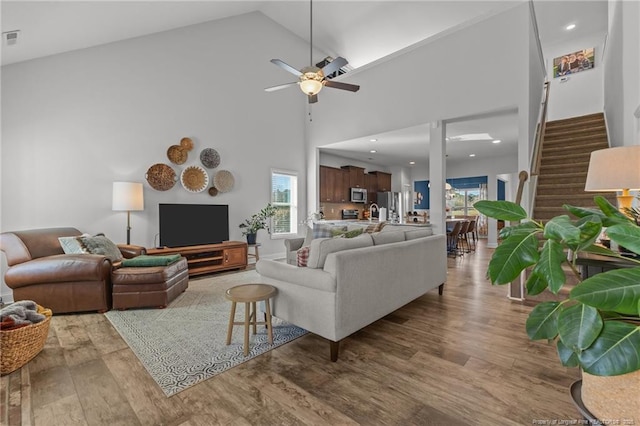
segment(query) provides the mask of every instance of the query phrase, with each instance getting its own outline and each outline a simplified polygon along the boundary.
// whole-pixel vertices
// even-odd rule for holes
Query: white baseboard
[[[496,243],[487,243],[486,246],[488,248],[497,248],[498,246],[498,244]]]

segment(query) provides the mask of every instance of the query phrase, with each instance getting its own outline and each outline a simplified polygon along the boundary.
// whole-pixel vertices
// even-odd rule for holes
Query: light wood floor
[[[42,353],[22,369],[1,378],[2,425],[190,425],[240,424],[245,425],[308,424],[347,425],[530,425],[542,421],[579,419],[568,394],[568,386],[580,376],[577,370],[561,368],[553,347],[544,342],[529,342],[524,330],[524,324],[531,307],[507,300],[505,287],[492,287],[484,277],[490,250],[449,259],[449,274],[443,297],[434,290],[346,339],[341,344],[339,362],[329,363],[329,344],[320,337],[308,335],[212,378],[169,398],[165,396],[105,317],[99,314],[54,316],[48,341]]]

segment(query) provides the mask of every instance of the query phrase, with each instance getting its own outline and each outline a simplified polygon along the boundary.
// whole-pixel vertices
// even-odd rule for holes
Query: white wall
[[[549,80],[551,84],[548,108],[548,121],[556,120],[595,113],[604,111],[604,77],[603,54],[605,34],[594,34],[589,36],[574,39],[553,45],[545,46],[544,54]],[[595,65],[593,69],[569,75],[566,81],[562,82],[560,77],[553,79],[553,59],[565,54],[592,47],[595,47]]]
[[[609,5],[609,33],[605,55],[604,88],[605,97],[604,103],[611,146],[619,146],[640,144],[640,119],[634,116],[634,112],[640,105],[640,31],[638,24],[640,17],[640,3],[630,1],[610,0]]]
[[[144,182],[145,211],[132,213],[132,243],[152,247],[158,228],[158,203],[228,204],[230,209],[230,239],[242,239],[238,224],[270,201],[270,167],[292,170],[299,172],[299,204],[302,215],[306,211],[305,138],[305,98],[295,89],[266,93],[262,88],[288,81],[287,73],[271,64],[270,58],[281,58],[292,64],[307,63],[308,45],[260,13],[253,13],[2,67],[2,112],[1,231],[72,225],[89,233],[103,232],[118,243],[125,242],[126,212],[111,212],[111,183],[118,180]],[[235,186],[231,192],[212,197],[205,192],[197,194],[186,192],[179,183],[166,192],[155,191],[145,182],[145,172],[154,163],[169,163],[165,151],[186,135],[194,139],[195,149],[184,166],[171,165],[178,174],[186,165],[199,164],[198,153],[205,147],[214,147],[221,155],[220,169],[228,169],[235,177]],[[263,230],[259,237],[265,256],[284,253],[282,240],[271,241]]]
[[[356,95],[340,91],[322,91],[318,105],[313,106],[313,121],[308,124],[310,148],[358,137],[445,119],[516,108],[528,119],[529,113],[528,72],[523,72],[523,65],[527,68],[528,54],[519,62],[511,60],[529,49],[529,5],[524,3],[503,13],[441,37],[434,41],[429,40],[406,52],[346,75],[344,80],[362,86]],[[311,172],[318,160],[310,155],[308,168]],[[315,175],[312,171],[308,182],[313,186]]]

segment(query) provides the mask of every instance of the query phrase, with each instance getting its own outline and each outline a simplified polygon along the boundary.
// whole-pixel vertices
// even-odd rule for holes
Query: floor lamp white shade
[[[140,211],[144,209],[143,187],[142,183],[128,182],[113,182],[112,201],[112,211],[127,211],[127,244],[130,244],[130,232],[131,228],[130,223],[130,211]]]
[[[622,191],[622,195],[618,195],[619,208],[630,207],[634,196],[629,195],[629,190],[640,190],[640,145],[634,145],[592,151],[591,155],[585,187],[585,191],[600,191],[607,192]]]

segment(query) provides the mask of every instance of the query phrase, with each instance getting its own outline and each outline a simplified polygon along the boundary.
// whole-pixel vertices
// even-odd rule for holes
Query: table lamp
[[[627,208],[631,207],[633,196],[628,194],[630,190],[640,190],[640,145],[618,147],[610,148],[593,151],[591,155],[585,187],[585,191],[612,192],[621,191],[621,195],[617,195],[619,209]]]
[[[113,182],[112,205],[112,211],[127,211],[127,226],[126,230],[127,240],[127,244],[130,244],[130,232],[131,228],[130,223],[130,211],[142,211],[144,208],[143,187],[142,183],[126,182]]]

